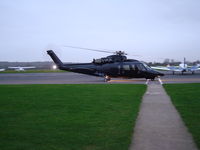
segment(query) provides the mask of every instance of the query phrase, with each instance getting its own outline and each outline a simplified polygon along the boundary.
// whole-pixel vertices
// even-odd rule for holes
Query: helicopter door
[[[122,64],[121,67],[121,75],[126,76],[130,76],[130,65],[128,64]]]
[[[137,77],[138,71],[138,66],[137,68],[136,64],[130,64],[130,71],[131,77]]]

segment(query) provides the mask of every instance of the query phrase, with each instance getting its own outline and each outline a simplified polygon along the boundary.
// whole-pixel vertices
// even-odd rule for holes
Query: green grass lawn
[[[185,123],[189,130],[192,134],[196,143],[200,149],[200,84],[171,84],[169,85],[164,85],[165,89],[166,89],[168,94],[171,96],[172,100],[173,103],[181,115]]]
[[[20,71],[10,70],[0,71],[0,73],[45,73],[58,72],[65,72],[67,71],[59,70],[49,70],[51,69],[47,70],[33,70],[35,69],[28,70],[28,69],[24,71]]]
[[[138,112],[141,99],[146,89],[146,85],[134,85],[117,84],[113,85],[0,85],[0,149],[3,150],[128,150],[133,130],[133,126]]]

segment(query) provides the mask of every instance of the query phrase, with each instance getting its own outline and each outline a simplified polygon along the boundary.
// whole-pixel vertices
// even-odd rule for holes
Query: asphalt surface
[[[65,72],[63,73],[0,73],[0,84],[106,84],[103,78],[101,77],[90,76],[86,75],[69,72]],[[193,75],[190,73],[186,73],[183,75],[180,74],[172,75],[171,72],[165,72],[166,74],[165,76],[160,78],[160,81],[165,84],[166,83],[200,83],[200,72],[197,73]],[[149,82],[145,79],[140,78],[142,79],[112,79],[112,80],[108,82],[108,84],[115,83],[119,83],[140,84],[145,84]]]
[[[129,150],[198,150],[193,140],[191,135],[188,131],[183,122],[179,114],[173,105],[169,97],[166,93],[162,85],[149,81],[148,88],[143,98],[136,124],[134,131],[133,140]]]

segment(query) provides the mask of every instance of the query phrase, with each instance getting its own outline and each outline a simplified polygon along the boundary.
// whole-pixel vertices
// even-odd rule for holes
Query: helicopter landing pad
[[[107,84],[104,82],[104,78],[91,76],[80,74],[69,72],[65,72],[63,73],[0,73],[0,84]],[[170,84],[177,83],[200,83],[200,73],[197,73],[193,75],[188,73],[183,75],[178,74],[174,75],[170,74],[166,74],[165,76],[160,78],[160,80],[156,79],[155,81],[152,81],[144,79],[122,79],[114,78],[110,81],[106,83],[108,84],[148,84],[152,82],[167,84],[170,83]]]

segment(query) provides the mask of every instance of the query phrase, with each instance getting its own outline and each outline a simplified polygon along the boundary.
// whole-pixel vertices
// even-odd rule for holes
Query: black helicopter
[[[162,76],[164,76],[164,74],[154,70],[144,63],[137,60],[131,59],[127,59],[126,54],[122,51],[116,51],[114,55],[111,55],[103,58],[97,59],[92,59],[94,60],[90,63],[82,63],[64,64],[56,55],[53,51],[54,50],[48,50],[47,52],[60,70],[64,70],[79,73],[96,76],[104,77],[105,81],[106,82],[110,80],[112,79],[110,78],[144,78],[153,80],[157,77]],[[101,50],[101,51],[105,52],[106,51]],[[93,50],[91,49],[86,49],[89,50]],[[77,47],[73,47],[71,48],[75,48]],[[70,47],[72,46],[67,46]],[[99,51],[100,51],[100,50],[96,50]]]

